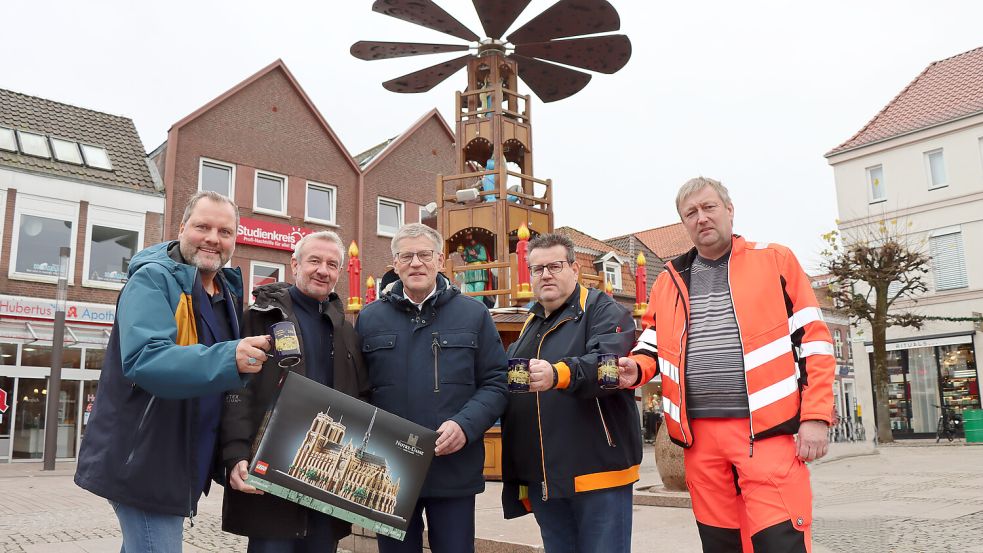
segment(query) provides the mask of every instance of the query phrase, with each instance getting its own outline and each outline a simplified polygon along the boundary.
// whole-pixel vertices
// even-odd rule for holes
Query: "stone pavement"
[[[934,442],[905,442],[876,449],[864,444],[833,444],[830,458],[812,466],[815,492],[814,553],[839,553],[868,552],[983,553],[983,447],[968,446],[960,441],[936,446]],[[54,472],[41,472],[39,463],[0,463],[0,553],[81,553],[116,553],[119,549],[119,532],[114,515],[107,502],[75,487],[72,481],[73,463],[60,463]],[[688,509],[634,505],[633,551],[639,552],[669,550],[678,553],[701,551],[693,517]],[[502,520],[499,502],[500,484],[489,483],[487,491],[477,498],[478,553],[542,552],[538,529],[532,516],[509,521]],[[185,535],[185,552],[214,551],[245,551],[244,539],[220,532],[221,494],[219,490],[201,503],[201,512]],[[659,484],[657,469],[647,448],[639,487]],[[350,539],[342,543],[342,551],[362,553],[375,552],[373,541],[362,538],[356,544]]]

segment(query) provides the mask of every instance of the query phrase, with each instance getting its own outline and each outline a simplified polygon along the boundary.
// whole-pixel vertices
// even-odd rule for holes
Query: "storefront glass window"
[[[891,420],[891,428],[896,432],[911,432],[911,409],[909,400],[907,370],[907,364],[904,351],[888,351],[887,356],[888,388],[888,404]]]
[[[16,361],[17,345],[10,343],[0,343],[0,366],[12,366],[16,365]],[[11,392],[11,389],[6,391]]]
[[[956,413],[960,413],[966,409],[980,409],[980,393],[974,351],[971,344],[939,346],[939,362],[941,378],[943,399],[946,405]]]
[[[21,366],[47,367],[51,368],[53,347],[51,346],[42,346],[34,344],[26,344],[23,346]],[[81,349],[70,347],[63,347],[63,355],[62,368],[81,368]]]
[[[91,370],[101,370],[105,354],[105,349],[99,349],[87,348],[85,351],[85,368]]]
[[[14,402],[14,377],[0,376],[0,388],[3,392],[0,396],[3,396],[3,400],[0,404],[0,411],[6,411],[0,414],[0,459],[7,458],[10,447],[10,439],[12,407]]]
[[[39,379],[21,378],[19,383],[18,396],[16,400],[17,406],[13,432],[13,459],[41,459],[43,450],[46,389],[46,379]]]
[[[911,412],[911,431],[916,432],[935,432],[938,415],[938,410],[937,406],[939,402],[938,379],[934,351],[934,347],[908,349],[908,371]]]
[[[72,241],[72,221],[22,214],[20,220],[15,271],[19,273],[58,276],[60,264],[60,248],[64,246],[70,246]]]

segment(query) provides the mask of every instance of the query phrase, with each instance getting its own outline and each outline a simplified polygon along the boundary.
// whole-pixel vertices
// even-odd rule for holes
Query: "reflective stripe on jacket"
[[[730,291],[743,349],[745,378],[751,423],[750,441],[775,435],[796,433],[800,422],[807,420],[831,421],[833,405],[832,385],[835,371],[832,340],[809,280],[791,250],[778,244],[748,242],[736,234],[732,240],[728,274]],[[662,373],[663,414],[672,441],[687,448],[692,443],[685,398],[685,364],[690,310],[688,289],[691,266],[696,255],[695,249],[668,263],[651,290],[648,309],[643,319],[643,331],[631,355],[641,371],[639,384],[647,382],[657,374]]]

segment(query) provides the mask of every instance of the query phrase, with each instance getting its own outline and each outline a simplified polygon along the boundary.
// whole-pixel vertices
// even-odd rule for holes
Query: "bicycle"
[[[944,436],[950,443],[956,438],[958,427],[962,423],[960,415],[953,412],[946,406],[933,405],[941,410],[937,425],[936,438],[936,443],[939,443]]]

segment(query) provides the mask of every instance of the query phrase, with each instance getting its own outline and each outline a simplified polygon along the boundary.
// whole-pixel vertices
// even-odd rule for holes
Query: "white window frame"
[[[17,129],[16,131],[18,148],[21,154],[33,157],[48,159],[52,158],[51,146],[48,141],[48,137],[41,133]],[[24,147],[21,136],[25,134],[35,136],[40,136],[47,152],[47,155],[40,155],[35,153],[27,152]]]
[[[604,274],[605,280],[607,279],[608,269],[613,269],[614,278],[611,283],[614,290],[623,290],[622,275],[622,267],[621,263],[614,261],[604,261],[602,268]]]
[[[16,134],[16,130],[12,128],[4,126],[0,126],[0,130],[5,131],[9,131],[11,137],[13,141],[13,149],[9,149],[4,147],[0,147],[0,150],[4,151],[17,152],[19,146]]]
[[[380,196],[377,199],[377,236],[393,237],[398,228],[405,224],[405,203],[402,201]],[[381,226],[380,213],[381,215],[381,206],[385,203],[391,205],[389,206],[397,207],[399,211],[398,216],[399,221],[396,228],[391,230],[385,229]]]
[[[270,171],[257,169],[254,174],[253,191],[253,212],[283,217],[287,216],[288,180],[287,176]],[[282,180],[281,199],[282,211],[277,211],[259,206],[257,201],[258,191],[258,180],[261,175]]]
[[[945,292],[953,290],[961,290],[966,289],[969,285],[969,277],[967,264],[965,242],[960,226],[956,225],[934,230],[929,235],[929,252],[931,256],[931,239],[955,234],[959,235],[960,247],[962,255],[963,281],[962,285],[943,288],[938,288],[938,276],[936,269],[935,261],[933,255],[932,264],[933,287],[936,292]]]
[[[422,223],[422,222],[429,214],[429,213],[426,208],[426,206],[419,206],[419,218],[418,222]]]
[[[930,151],[924,152],[924,160],[928,185],[928,190],[932,190],[948,187],[948,172],[946,168],[943,148],[938,148]],[[942,169],[945,179],[943,183],[934,183],[930,157],[935,154],[941,155]]]
[[[305,221],[330,226],[337,226],[337,214],[338,194],[337,187],[313,181],[307,181],[305,187]],[[308,194],[311,187],[329,191],[333,197],[330,212],[330,219],[323,219],[311,216],[309,212],[309,199]]]
[[[835,357],[839,359],[846,358],[842,355],[843,349],[843,341],[842,330],[837,328],[838,329],[834,329],[834,341]]]
[[[250,270],[248,283],[249,287],[247,294],[248,294],[248,302],[250,305],[254,303],[254,298],[252,294],[254,287],[254,278],[257,266],[261,266],[267,268],[272,268],[277,270],[279,274],[276,282],[280,282],[284,281],[286,268],[284,264],[255,260],[250,260]]]
[[[29,215],[33,216],[66,220],[72,222],[72,230],[69,243],[70,251],[68,278],[68,284],[75,285],[74,274],[77,245],[79,210],[79,203],[52,198],[48,198],[23,194],[17,194],[11,240],[11,248],[8,266],[8,278],[16,280],[49,283],[57,283],[59,277],[16,272],[16,264],[19,242],[19,228],[22,215]]]
[[[85,163],[79,144],[71,140],[59,138],[53,136],[49,137],[51,154],[54,161],[76,165],[84,165]],[[67,160],[59,157],[56,151],[56,142],[62,143],[68,145],[73,146],[78,157],[78,161]]]
[[[878,164],[865,169],[868,197],[869,203],[879,203],[887,200],[886,181],[883,164]],[[884,196],[880,198],[874,198],[874,185],[871,172],[878,169],[881,171],[881,181],[880,185],[884,191]]]
[[[107,147],[93,144],[83,143],[79,143],[80,150],[86,166],[99,170],[112,171],[114,168],[113,163],[110,157],[108,149]],[[105,154],[108,165],[108,167],[104,167],[93,164],[86,153],[87,146],[89,148],[102,150]]]
[[[230,193],[227,197],[234,200],[235,192],[236,170],[236,165],[229,163],[205,157],[200,157],[199,160],[198,183],[198,190],[199,192],[203,190],[202,185],[203,168],[206,163],[212,165],[219,166],[230,169],[230,176],[229,191]]]
[[[82,286],[114,290],[121,290],[125,284],[99,281],[89,279],[92,232],[94,225],[117,229],[137,232],[137,249],[134,253],[138,252],[144,248],[145,213],[132,212],[90,204],[88,209],[84,248]]]

